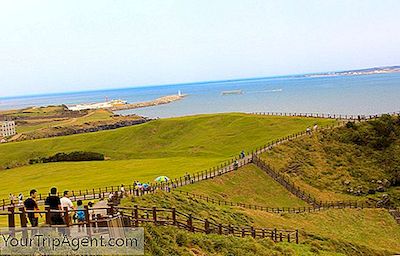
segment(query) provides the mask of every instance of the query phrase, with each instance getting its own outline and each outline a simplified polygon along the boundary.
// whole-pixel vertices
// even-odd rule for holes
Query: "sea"
[[[181,93],[187,95],[184,99],[167,104],[137,109],[119,111],[118,114],[135,114],[152,118],[163,118],[210,113],[239,112],[272,112],[313,113],[367,115],[396,112],[400,110],[400,73],[372,74],[371,75],[318,77],[296,76],[273,77],[223,81],[204,82],[200,83],[166,85],[95,91],[90,91],[56,94],[16,97],[0,98],[0,110],[19,109],[34,106],[43,106],[64,104],[69,105],[84,103],[102,102],[113,99],[121,99],[132,103],[152,100],[163,96]],[[227,91],[241,92],[236,94],[223,94]]]

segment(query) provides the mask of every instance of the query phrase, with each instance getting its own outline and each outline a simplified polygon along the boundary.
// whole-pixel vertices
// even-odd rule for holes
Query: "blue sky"
[[[66,0],[34,1],[2,0],[0,6],[0,97],[4,96],[127,87],[163,84],[270,76],[400,64],[400,35],[399,31],[400,17],[400,1],[338,0],[285,0],[276,1],[230,0],[197,1],[193,0],[171,1],[167,0],[83,1]]]

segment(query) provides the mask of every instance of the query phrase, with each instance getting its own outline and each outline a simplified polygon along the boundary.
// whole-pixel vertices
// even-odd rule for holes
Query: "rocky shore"
[[[169,103],[183,99],[186,95],[168,95],[170,96],[166,96],[158,98],[154,100],[143,102],[136,103],[132,103],[128,104],[115,106],[109,109],[112,111],[115,111],[133,109],[147,107],[160,105]]]

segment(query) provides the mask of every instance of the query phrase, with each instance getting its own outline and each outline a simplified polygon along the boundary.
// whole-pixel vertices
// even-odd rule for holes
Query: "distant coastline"
[[[400,92],[400,66],[389,68],[380,68],[358,71],[343,71],[323,73],[304,74],[296,76],[260,78],[222,82],[203,83],[182,85],[136,87],[125,89],[101,90],[93,92],[67,93],[41,96],[14,98],[0,98],[0,112],[15,109],[22,109],[34,107],[61,105],[72,106],[82,104],[95,104],[109,102],[118,99],[132,105],[126,106],[121,110],[115,110],[117,114],[127,115],[132,114],[154,118],[172,117],[199,113],[272,111],[281,112],[308,112],[312,111],[328,113],[353,114],[357,113],[370,114],[400,110],[400,104],[397,96]],[[222,97],[221,92],[242,90],[244,93],[239,97]],[[191,96],[180,101],[181,97],[165,99],[166,95],[176,95],[179,90]],[[176,100],[180,100],[179,104],[165,104]],[[385,97],[385,102],[380,100]]]
[[[327,72],[311,74],[304,75],[304,77],[322,77],[343,76],[353,76],[364,75],[381,74],[396,73],[400,72],[400,66],[389,66],[385,67],[379,67],[363,69],[332,72]]]
[[[162,88],[169,87],[176,87],[194,85],[201,85],[205,84],[208,85],[212,84],[229,83],[264,80],[269,79],[301,78],[323,77],[344,76],[366,75],[377,74],[400,73],[400,66],[385,66],[383,67],[379,67],[360,69],[340,71],[324,72],[301,74],[275,75],[246,78],[225,79],[217,80],[207,80],[195,82],[187,82],[168,84],[162,84],[146,85],[130,87],[111,88],[107,88],[95,90],[72,91],[66,92],[43,93],[39,94],[18,95],[12,96],[0,96],[0,100],[7,100],[29,98],[33,98],[47,96],[52,96],[67,95],[87,93],[91,93],[113,91],[122,91],[130,89]],[[1,110],[1,103],[0,108]]]
[[[188,95],[183,94],[179,94],[175,95],[170,95],[158,98],[154,100],[143,102],[120,105],[117,105],[109,109],[112,111],[128,110],[132,109],[148,107],[152,106],[156,106],[170,103],[176,101],[180,100],[187,96]]]

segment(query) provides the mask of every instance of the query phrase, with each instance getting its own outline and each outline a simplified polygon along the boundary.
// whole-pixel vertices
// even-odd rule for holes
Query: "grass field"
[[[6,181],[0,188],[0,198],[7,198],[10,192],[16,194],[27,191],[32,188],[37,188],[40,193],[47,193],[50,186],[56,185],[61,190],[65,189],[76,190],[123,183],[130,183],[134,180],[151,181],[160,174],[167,175],[172,178],[180,176],[186,172],[197,172],[214,166],[239,154],[241,150],[250,151],[275,139],[303,130],[317,122],[321,126],[334,123],[335,120],[307,118],[259,116],[244,114],[234,113],[230,114],[214,114],[156,120],[145,124],[100,132],[18,142],[0,145],[0,164],[3,168],[27,164],[29,159],[52,155],[59,152],[67,152],[79,150],[103,153],[110,159],[109,161],[93,162],[39,164],[4,170],[0,170],[1,177]]]
[[[9,116],[14,117],[22,118],[25,117],[33,117],[49,115],[55,116],[56,115],[61,115],[62,111],[63,113],[65,109],[63,106],[49,106],[45,107],[29,107],[24,109],[16,110],[12,110],[0,111],[0,114]]]
[[[8,182],[0,187],[0,198],[8,198],[9,191],[13,191],[17,195],[21,192],[25,194],[32,188],[38,189],[38,193],[47,194],[51,187],[55,186],[62,190],[66,189],[71,190],[88,189],[109,186],[115,186],[123,184],[128,185],[137,180],[142,181],[152,181],[157,177],[166,174],[171,177],[179,177],[184,175],[188,171],[202,170],[219,163],[224,159],[220,158],[210,158],[192,157],[188,163],[188,158],[182,157],[171,157],[169,158],[124,160],[106,161],[78,162],[51,163],[45,164],[33,165],[7,170],[1,170],[1,177]]]
[[[218,177],[208,181],[196,183],[192,185],[179,188],[179,190],[206,196],[214,199],[262,206],[275,207],[301,207],[308,206],[305,202],[299,199],[289,192],[278,183],[271,178],[263,171],[253,165],[247,165],[233,172]]]
[[[110,111],[102,109],[98,109],[96,110],[92,110],[88,113],[82,116],[71,118],[67,117],[63,117],[47,119],[43,118],[44,119],[37,119],[25,121],[27,122],[22,125],[17,125],[17,133],[22,133],[27,134],[35,132],[46,132],[47,129],[55,127],[67,127],[75,125],[81,125],[85,123],[99,121],[107,121],[112,120],[112,114]]]

